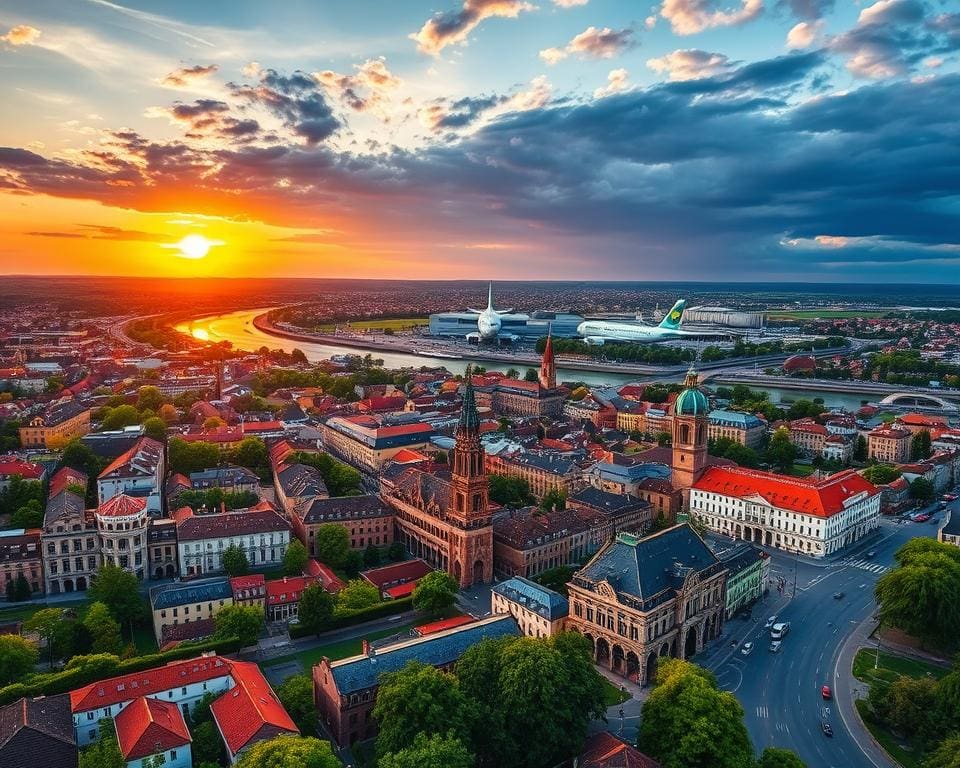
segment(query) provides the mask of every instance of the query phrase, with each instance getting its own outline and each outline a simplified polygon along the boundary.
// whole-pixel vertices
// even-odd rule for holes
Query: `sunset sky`
[[[112,2],[105,0],[3,0],[0,9],[0,273],[190,276],[639,279],[960,282],[960,12],[956,0],[636,0],[328,0]]]

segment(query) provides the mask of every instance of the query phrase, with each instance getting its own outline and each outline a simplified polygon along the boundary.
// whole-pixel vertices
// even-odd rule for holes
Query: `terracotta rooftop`
[[[191,738],[182,714],[177,704],[157,699],[140,696],[124,708],[114,719],[118,743],[125,760],[129,762],[173,749],[191,743]]]

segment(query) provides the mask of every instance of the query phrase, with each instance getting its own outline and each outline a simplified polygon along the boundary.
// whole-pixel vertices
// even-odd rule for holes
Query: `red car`
[[[821,695],[824,700],[832,700],[832,692],[830,686],[824,685],[821,689]]]

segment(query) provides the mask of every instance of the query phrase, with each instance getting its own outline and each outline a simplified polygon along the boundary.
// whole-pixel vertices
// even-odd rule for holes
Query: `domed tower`
[[[453,526],[450,532],[450,566],[448,570],[463,587],[491,581],[493,568],[493,532],[489,501],[489,487],[485,467],[485,455],[480,440],[480,419],[477,411],[472,381],[472,369],[468,366],[465,377],[466,381],[460,418],[455,434],[456,441],[450,463],[452,469],[450,503],[447,516]]]
[[[707,467],[707,432],[709,405],[707,397],[698,387],[698,374],[692,366],[687,374],[684,385],[674,404],[672,472],[672,481],[674,488],[682,490],[683,496],[684,508],[688,507],[690,489],[699,479]]]

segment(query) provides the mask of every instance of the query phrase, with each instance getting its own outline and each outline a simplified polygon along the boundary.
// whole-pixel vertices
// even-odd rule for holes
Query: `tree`
[[[318,634],[327,627],[333,616],[335,601],[332,595],[325,590],[320,584],[315,583],[306,587],[302,592],[298,607],[298,616],[301,627],[309,632]]]
[[[862,474],[864,478],[874,485],[884,485],[889,483],[900,477],[901,472],[892,465],[880,464],[875,464],[863,470]]]
[[[806,764],[793,752],[789,750],[780,748],[768,747],[763,752],[757,764],[757,768],[806,768]]]
[[[158,417],[164,421],[164,423],[169,425],[176,423],[179,419],[179,413],[176,407],[168,403],[161,406],[158,412]]]
[[[960,551],[955,547],[928,539],[917,538],[902,546],[894,556],[900,566],[883,575],[876,584],[875,592],[880,608],[880,620],[885,624],[894,626],[920,639],[922,643],[934,641],[946,641],[960,633],[960,607],[955,598],[960,592]]]
[[[884,695],[880,715],[886,723],[897,733],[909,739],[931,735],[931,724],[936,712],[936,695],[937,681],[931,678],[913,678],[906,676],[900,676],[888,687]]]
[[[231,577],[246,575],[249,569],[249,562],[245,551],[238,544],[231,544],[223,551],[222,558],[222,562],[223,570]]]
[[[363,552],[363,566],[366,568],[372,568],[378,566],[381,560],[381,556],[379,548],[370,543]]]
[[[91,679],[103,679],[116,675],[121,661],[118,655],[111,654],[94,654],[90,655],[78,655],[71,658],[64,668],[68,670],[82,670],[85,675],[89,675]]]
[[[55,649],[55,639],[63,614],[63,610],[59,608],[46,608],[38,611],[24,622],[23,627],[27,632],[33,632],[37,634],[42,642],[46,643],[48,651],[50,669],[53,665]]]
[[[489,494],[491,499],[501,505],[517,508],[533,503],[535,500],[530,490],[529,483],[523,478],[498,475],[489,475]]]
[[[223,608],[214,616],[215,636],[218,639],[237,637],[243,647],[254,645],[258,638],[264,622],[263,610],[258,606],[229,605]]]
[[[30,641],[17,635],[0,635],[0,687],[4,686],[21,678],[34,669],[39,657],[37,647]]]
[[[221,427],[225,426],[224,420],[218,416],[209,416],[203,421],[202,428],[206,431],[216,430]]]
[[[448,573],[441,571],[434,571],[422,577],[417,583],[412,595],[412,601],[415,609],[431,614],[436,615],[449,608],[454,604],[459,587],[456,579]]]
[[[236,763],[235,768],[342,768],[342,762],[334,755],[329,742],[310,737],[304,738],[286,735],[257,743],[244,753],[240,760]]]
[[[37,499],[32,499],[12,513],[10,521],[13,527],[28,529],[41,527],[43,523],[43,509],[41,504]]]
[[[140,423],[140,415],[136,408],[131,405],[120,405],[115,408],[109,409],[101,423],[101,428],[105,430],[114,430],[121,429],[128,426],[132,426]]]
[[[429,736],[423,733],[418,733],[411,744],[397,752],[384,754],[378,761],[378,768],[472,768],[474,764],[474,757],[461,739],[451,735],[436,734]]]
[[[777,429],[770,441],[766,451],[766,459],[779,471],[784,473],[791,469],[798,455],[798,449],[791,443],[789,431],[784,427]]]
[[[148,385],[139,387],[137,398],[136,407],[137,411],[150,410],[154,412],[158,412],[167,401],[159,389],[156,386]]]
[[[539,505],[542,510],[549,512],[563,510],[566,504],[567,494],[565,488],[551,488],[542,497]]]
[[[13,602],[19,602],[29,599],[32,595],[32,590],[30,584],[25,577],[23,573],[19,573],[15,579],[6,583],[6,593],[8,601]]]
[[[232,458],[238,465],[255,470],[267,467],[269,463],[269,455],[265,444],[262,439],[255,437],[246,437],[234,450],[232,454]]]
[[[387,556],[390,561],[399,561],[404,559],[406,554],[402,542],[398,541],[394,541],[389,547],[387,551]]]
[[[376,587],[363,579],[355,579],[348,582],[337,595],[337,603],[339,607],[347,609],[361,609],[371,606],[380,602],[380,595]]]
[[[411,661],[398,671],[385,673],[381,676],[374,713],[379,727],[377,746],[379,754],[395,753],[412,744],[417,734],[431,735],[452,733],[457,737],[466,737],[466,702],[456,678],[451,674],[416,661]]]
[[[14,475],[8,482],[7,487],[0,491],[0,514],[11,514],[22,507],[27,506],[33,509],[40,505],[41,510],[44,500],[44,491],[42,482],[31,480],[25,480],[19,475]]]
[[[710,766],[714,768],[751,768],[754,762],[753,749],[743,721],[743,709],[731,693],[719,690],[711,673],[685,661],[663,658],[658,663],[655,686],[642,708],[639,745],[642,750],[659,761],[664,768],[687,768],[691,766]]]
[[[126,768],[126,763],[118,746],[113,719],[106,718],[99,721],[99,735],[97,741],[81,751],[79,757],[79,768]]]
[[[192,743],[191,750],[195,768],[204,763],[211,763],[217,766],[221,766],[224,755],[224,745],[215,725],[210,719],[194,726],[191,730]]]
[[[106,604],[99,602],[94,602],[89,607],[83,619],[83,624],[90,633],[92,641],[92,651],[96,654],[106,653],[111,654],[120,654],[122,645],[119,623],[115,620]]]
[[[528,368],[524,375],[524,381],[534,383],[539,380],[539,373],[537,369],[532,368]]]
[[[960,732],[947,738],[929,755],[923,764],[924,768],[960,768]]]
[[[929,503],[933,499],[935,492],[934,488],[931,482],[922,477],[917,477],[910,483],[909,494],[911,498],[923,503]]]
[[[145,435],[159,441],[165,440],[167,432],[167,426],[165,421],[158,417],[147,418],[143,423],[144,431]]]
[[[188,442],[178,438],[172,438],[168,444],[168,461],[170,472],[188,474],[217,466],[221,458],[220,450],[216,444],[201,441],[193,442]]]
[[[534,581],[565,596],[567,595],[567,585],[571,579],[576,569],[570,566],[559,566],[554,568],[548,569],[533,577]]]
[[[333,567],[341,567],[345,564],[350,548],[350,539],[348,531],[344,526],[334,523],[327,523],[318,527],[315,537],[315,546],[318,559],[322,562]]]
[[[363,564],[363,555],[358,551],[354,550],[350,550],[347,554],[346,558],[342,567],[344,572],[352,577],[358,574]]]
[[[288,678],[275,690],[284,707],[295,723],[302,734],[308,735],[316,732],[317,712],[313,697],[313,683],[309,674],[298,674]]]
[[[854,445],[853,457],[854,461],[862,462],[867,460],[868,446],[867,441],[864,435],[858,434],[857,438]]]
[[[139,582],[135,575],[120,567],[106,562],[93,577],[87,596],[93,601],[104,603],[120,624],[127,624],[130,631],[130,639],[132,640],[132,627],[133,621],[142,617],[144,613],[144,603],[139,591]]]
[[[284,554],[283,561],[285,574],[289,576],[303,574],[306,568],[308,559],[308,554],[306,548],[299,539],[294,538],[290,542]]]
[[[923,460],[929,458],[931,454],[931,435],[928,430],[924,429],[915,433],[911,439],[911,461]]]

